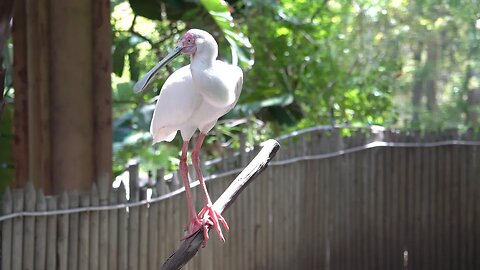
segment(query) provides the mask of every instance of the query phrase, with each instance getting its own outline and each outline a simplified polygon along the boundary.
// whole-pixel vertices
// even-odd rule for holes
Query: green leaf
[[[254,60],[253,56],[254,52],[253,48],[249,40],[239,29],[234,22],[227,3],[222,0],[200,0],[201,3],[209,13],[222,31],[232,50],[232,63],[236,65],[239,64],[246,68],[250,68],[254,64]]]
[[[181,20],[185,14],[188,11],[198,7],[198,4],[194,2],[185,0],[186,1],[178,0],[129,0],[131,6],[135,14],[154,20],[162,20],[162,3],[164,4],[167,18],[170,20]]]
[[[113,71],[116,75],[120,77],[122,76],[125,64],[125,58],[128,51],[130,47],[130,44],[128,39],[122,39],[116,43],[116,45],[114,48],[112,58],[113,56]]]

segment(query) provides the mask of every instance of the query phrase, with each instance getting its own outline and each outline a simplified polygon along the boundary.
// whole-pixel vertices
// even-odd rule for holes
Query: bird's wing
[[[177,130],[189,120],[202,101],[201,96],[196,92],[194,86],[189,66],[185,66],[173,73],[167,80],[164,85],[158,98],[151,125],[151,134],[157,133],[159,129],[165,128]]]

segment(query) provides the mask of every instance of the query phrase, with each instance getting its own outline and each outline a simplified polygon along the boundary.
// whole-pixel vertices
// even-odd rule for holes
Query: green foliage
[[[244,67],[244,90],[236,107],[226,115],[207,140],[207,145],[230,145],[234,147],[239,145],[238,134],[248,134],[248,144],[289,131],[321,124],[374,125],[429,129],[469,126],[465,115],[479,108],[470,99],[473,90],[479,88],[480,30],[474,24],[480,17],[480,9],[475,0],[369,1],[354,1],[334,0],[319,1],[293,0],[271,1],[246,0],[242,1],[204,0],[199,1],[129,0],[133,10],[125,25],[125,16],[113,18],[115,38],[114,58],[116,79],[115,90],[115,113],[117,120],[115,127],[115,138],[118,150],[116,162],[126,162],[126,158],[142,157],[148,160],[159,160],[171,168],[175,168],[175,161],[164,157],[161,153],[177,154],[181,141],[152,148],[149,144],[148,128],[151,115],[154,93],[135,96],[130,93],[131,81],[135,81],[167,53],[181,34],[188,28],[202,28],[213,33],[220,46],[220,57]],[[171,71],[188,62],[184,59],[171,64],[172,70],[163,69],[153,90],[158,90]],[[412,103],[412,94],[415,80],[420,83],[418,103]],[[212,156],[219,153],[213,146],[206,151]],[[253,49],[255,49],[255,62],[253,66]],[[412,120],[418,116],[418,123]]]
[[[10,106],[6,106],[1,119],[0,124],[0,194],[2,194],[4,189],[9,186],[14,177],[13,156],[13,136],[12,132],[13,128],[13,108]]]

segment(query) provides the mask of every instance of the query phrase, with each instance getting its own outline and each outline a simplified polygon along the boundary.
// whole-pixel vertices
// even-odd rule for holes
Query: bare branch
[[[213,207],[220,214],[230,207],[235,200],[246,187],[250,183],[267,167],[270,160],[274,157],[280,146],[278,142],[272,139],[265,142],[263,148],[244,170],[241,172],[214,204]],[[173,270],[180,269],[191,259],[195,256],[204,241],[204,237],[201,230],[194,235],[183,242],[180,246],[165,262],[160,269],[163,270]]]

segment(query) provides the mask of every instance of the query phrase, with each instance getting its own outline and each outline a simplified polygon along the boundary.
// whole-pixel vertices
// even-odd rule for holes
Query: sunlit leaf
[[[234,22],[227,3],[222,0],[199,0],[213,18],[224,34],[231,47],[232,53],[232,64],[239,64],[244,67],[249,68],[253,65],[254,61],[253,58],[254,50],[249,40],[239,29]]]

